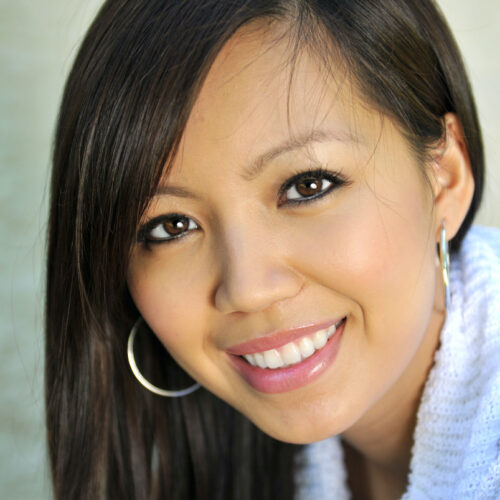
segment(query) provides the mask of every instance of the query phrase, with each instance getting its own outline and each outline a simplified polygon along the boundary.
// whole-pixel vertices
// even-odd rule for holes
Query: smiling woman
[[[487,229],[469,229],[481,197],[483,178],[482,145],[472,95],[452,36],[431,1],[350,2],[274,1],[106,2],[85,39],[67,85],[60,116],[54,159],[47,290],[47,422],[56,498],[338,499],[347,498],[473,498],[494,498],[499,489],[497,440],[500,436],[498,345],[497,319],[500,235]],[[450,471],[436,468],[450,454],[458,459]],[[453,257],[449,276],[448,240]],[[468,300],[480,290],[484,300]]]

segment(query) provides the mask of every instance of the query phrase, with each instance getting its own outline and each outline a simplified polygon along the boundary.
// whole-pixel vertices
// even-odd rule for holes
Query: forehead
[[[243,167],[263,151],[272,150],[273,146],[320,132],[332,135],[358,146],[362,145],[369,150],[379,145],[383,117],[361,98],[343,64],[332,57],[331,66],[324,68],[324,57],[318,57],[307,47],[293,50],[290,38],[277,27],[270,25],[253,25],[238,32],[224,45],[209,71],[189,117],[171,173],[187,165],[223,165],[230,161],[233,168]]]

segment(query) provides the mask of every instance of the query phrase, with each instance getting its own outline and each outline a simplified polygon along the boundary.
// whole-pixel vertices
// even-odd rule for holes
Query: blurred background
[[[64,82],[84,32],[103,0],[16,0],[0,0],[0,357],[0,499],[38,500],[51,498],[45,443],[43,416],[43,269],[51,144],[57,110]],[[440,4],[462,49],[476,95],[485,141],[488,167],[485,200],[477,221],[482,224],[500,227],[500,57],[500,0],[439,0]]]

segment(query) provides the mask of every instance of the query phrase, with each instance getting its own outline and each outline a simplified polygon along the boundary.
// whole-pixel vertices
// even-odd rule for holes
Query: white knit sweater
[[[435,362],[427,380],[418,412],[407,489],[402,500],[445,499],[461,500],[465,499],[488,500],[500,499],[500,231],[474,226],[468,233],[458,254],[451,259],[451,302],[441,334],[441,344],[435,355]],[[344,500],[351,497],[347,487],[342,448],[338,436],[320,442],[307,445],[298,457],[296,465],[296,500]]]

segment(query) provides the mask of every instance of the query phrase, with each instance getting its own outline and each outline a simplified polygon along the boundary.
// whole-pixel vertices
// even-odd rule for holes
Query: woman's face
[[[362,102],[341,67],[333,80],[306,51],[296,63],[291,81],[286,42],[269,43],[269,36],[254,31],[235,35],[216,58],[191,114],[172,171],[163,181],[146,213],[130,263],[127,282],[142,316],[178,363],[205,387],[247,416],[265,432],[286,442],[309,442],[343,432],[384,404],[419,389],[429,362],[420,354],[428,338],[436,338],[436,329],[429,326],[436,293],[435,218],[432,208],[432,193],[419,164],[394,124]]]

